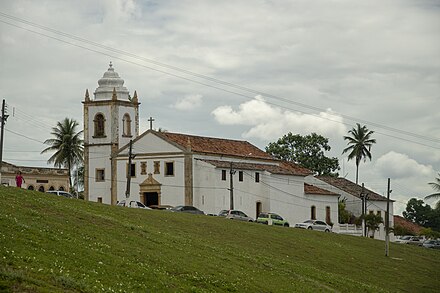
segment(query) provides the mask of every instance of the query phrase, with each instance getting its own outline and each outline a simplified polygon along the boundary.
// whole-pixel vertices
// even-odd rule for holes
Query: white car
[[[323,221],[317,220],[307,220],[301,223],[297,223],[295,224],[295,228],[299,228],[311,230],[315,230],[319,231],[330,232],[332,231],[332,227]]]
[[[422,246],[423,242],[423,239],[420,237],[416,236],[406,235],[396,240],[395,243],[407,244],[419,246]]]
[[[150,209],[152,209],[146,206],[142,203],[138,201],[130,201],[128,205],[128,207],[133,208]],[[117,206],[127,206],[126,204],[126,200],[122,200],[117,203]]]
[[[46,191],[46,193],[53,194],[58,196],[62,196],[68,198],[74,198],[74,196],[68,192],[64,191],[62,191],[48,190],[50,191]]]

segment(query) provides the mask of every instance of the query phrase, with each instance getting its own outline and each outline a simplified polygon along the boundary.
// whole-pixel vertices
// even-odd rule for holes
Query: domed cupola
[[[95,100],[111,100],[113,95],[113,91],[116,90],[116,95],[118,100],[128,100],[129,92],[125,86],[124,88],[124,79],[120,78],[117,72],[115,72],[112,63],[110,62],[108,70],[104,74],[102,78],[98,82],[98,87],[95,91]]]

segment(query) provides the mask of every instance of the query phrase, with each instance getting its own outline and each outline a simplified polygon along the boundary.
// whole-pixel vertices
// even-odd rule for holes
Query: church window
[[[239,181],[242,182],[243,180],[243,171],[239,171]]]
[[[129,172],[131,173],[129,173],[130,177],[136,177],[136,164],[134,163],[132,163],[130,167],[130,169],[128,169],[128,163],[127,166],[127,173]]]
[[[146,172],[147,166],[147,162],[141,162],[141,175],[146,175],[147,171]]]
[[[154,174],[160,174],[160,161],[154,161]]]
[[[95,181],[97,182],[101,182],[105,181],[105,169],[96,169],[96,173],[94,174],[96,174]]]
[[[131,120],[129,114],[125,114],[123,117],[123,136],[127,136],[131,137]]]
[[[313,206],[311,208],[311,218],[312,220],[316,220],[316,208],[317,207]]]
[[[226,170],[222,170],[222,181],[226,181]]]
[[[255,182],[258,182],[256,183],[260,182],[260,174],[261,173],[257,172],[255,174]]]
[[[104,128],[105,120],[103,114],[99,113],[95,115],[94,124],[94,137],[105,137],[105,126]]]
[[[50,186],[49,189],[49,191],[54,191],[55,190],[54,186]]]
[[[38,189],[38,191],[43,192],[45,192],[45,190],[44,186],[40,186]]]
[[[327,224],[331,223],[331,219],[330,214],[331,214],[331,210],[330,206],[327,206],[326,209],[326,222]]]
[[[65,191],[65,188],[62,186],[60,186],[58,190],[61,191]]]
[[[164,169],[165,176],[174,176],[174,162],[165,162],[165,171]]]

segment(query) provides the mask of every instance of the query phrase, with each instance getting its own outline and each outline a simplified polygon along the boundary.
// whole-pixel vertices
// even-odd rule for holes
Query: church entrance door
[[[257,218],[262,211],[262,203],[259,201],[257,201],[256,204],[256,214],[255,219]]]
[[[159,197],[157,192],[145,192],[144,195],[144,200],[145,200],[144,204],[147,206],[155,205],[159,205]]]

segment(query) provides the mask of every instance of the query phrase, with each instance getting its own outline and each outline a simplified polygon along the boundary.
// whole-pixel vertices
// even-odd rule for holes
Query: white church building
[[[139,102],[136,90],[132,97],[124,86],[124,81],[114,70],[112,63],[99,82],[92,99],[87,89],[84,102],[84,120],[85,200],[113,204],[126,199],[128,171],[130,173],[129,196],[130,200],[136,200],[148,205],[192,205],[207,213],[218,214],[220,210],[234,208],[242,211],[255,219],[260,211],[276,212],[293,224],[308,219],[318,219],[334,223],[338,223],[338,199],[340,194],[306,183],[306,177],[310,175],[310,171],[294,164],[274,159],[268,154],[246,141],[207,137],[176,133],[154,131],[150,123],[150,129],[139,135]],[[129,167],[130,141],[131,145],[132,160]]]

